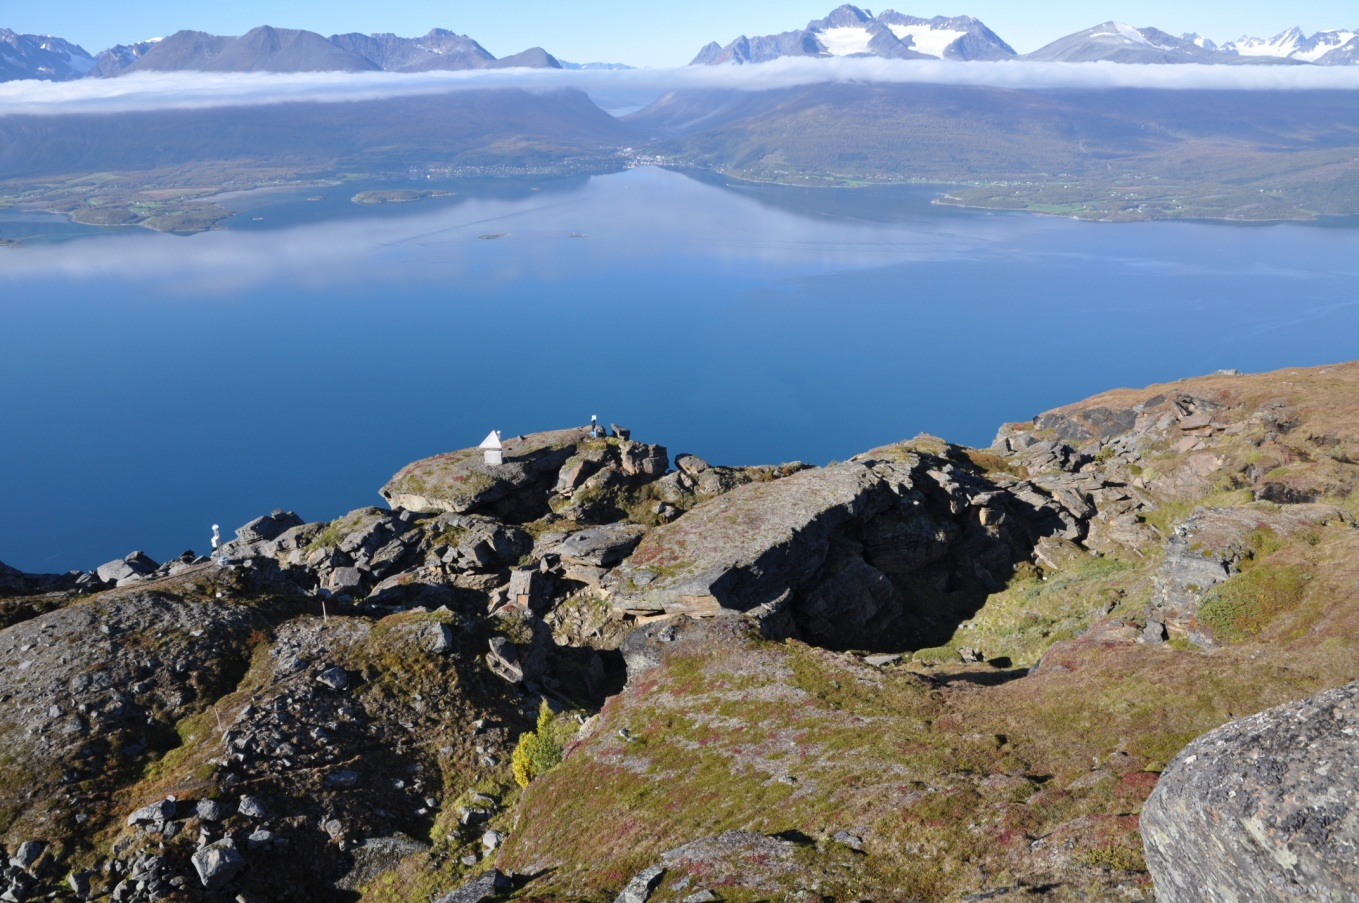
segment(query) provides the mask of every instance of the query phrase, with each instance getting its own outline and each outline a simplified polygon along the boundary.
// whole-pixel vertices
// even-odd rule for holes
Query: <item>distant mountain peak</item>
[[[1195,35],[1175,36],[1153,27],[1138,27],[1122,22],[1108,21],[1059,39],[1025,56],[1026,60],[1049,62],[1081,62],[1104,61],[1134,64],[1214,63],[1231,62],[1230,58],[1219,51],[1216,45]]]
[[[1260,58],[1273,58],[1330,65],[1337,64],[1353,64],[1359,56],[1359,29],[1336,29],[1318,32],[1308,37],[1299,27],[1293,26],[1268,39],[1244,36],[1235,41],[1223,44],[1221,49],[1225,52],[1239,57]]]
[[[83,77],[94,65],[94,58],[81,47],[54,35],[19,34],[7,28],[0,28],[0,81],[31,79],[54,81],[64,81]]]
[[[809,22],[806,28],[752,38],[742,35],[725,46],[712,42],[701,49],[691,64],[756,63],[789,56],[830,57],[863,56],[903,59],[953,59],[957,60],[1004,59],[1015,57],[1014,50],[977,19],[967,16],[923,19],[888,10],[876,16],[868,10],[847,4],[835,8],[824,18]]]

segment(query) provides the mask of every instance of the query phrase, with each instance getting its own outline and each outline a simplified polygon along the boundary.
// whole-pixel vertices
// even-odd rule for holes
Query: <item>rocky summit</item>
[[[26,574],[0,564],[0,900],[241,901],[603,901],[1354,900],[1356,887],[1354,695],[1359,670],[1359,363],[1249,375],[1230,372],[1108,393],[1001,427],[991,448],[967,448],[924,434],[828,465],[724,466],[598,425],[516,436],[410,463],[380,489],[383,502],[319,523],[281,507],[251,520],[217,548],[158,562],[139,550],[73,574]]]

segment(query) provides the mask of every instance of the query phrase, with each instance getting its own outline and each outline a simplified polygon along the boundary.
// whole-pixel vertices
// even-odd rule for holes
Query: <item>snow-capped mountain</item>
[[[910,16],[888,9],[877,16],[877,21],[884,23],[899,40],[909,43],[910,49],[923,54],[943,59],[972,60],[991,60],[1012,58],[1016,53],[1010,46],[981,22],[970,16],[945,17],[941,16],[925,19]]]
[[[1318,60],[1319,65],[1359,65],[1359,38],[1354,38],[1339,48],[1329,52]]]
[[[114,77],[135,63],[149,50],[162,40],[160,37],[127,45],[120,44],[101,52],[95,57],[94,65],[86,75],[92,77]]]
[[[81,78],[95,65],[94,58],[82,48],[61,38],[47,35],[18,34],[7,28],[0,28],[0,81],[27,79],[61,81]]]
[[[835,9],[825,18],[811,22],[803,29],[752,38],[742,35],[724,47],[713,42],[703,48],[690,64],[757,63],[787,56],[835,57],[854,56],[874,56],[897,59],[1004,59],[1016,56],[1013,49],[979,21],[969,16],[920,18],[888,10],[874,17],[870,11],[846,4]]]
[[[1354,43],[1359,31],[1347,29],[1342,29],[1318,32],[1308,37],[1296,26],[1267,39],[1244,36],[1236,41],[1224,43],[1221,48],[1224,52],[1242,57],[1268,57],[1326,64],[1341,64],[1352,62],[1359,45],[1355,45],[1348,54],[1337,54],[1335,58],[1328,60],[1328,56],[1342,50]]]
[[[1180,40],[1187,42],[1206,50],[1211,51],[1217,51],[1221,48],[1213,41],[1196,33],[1187,33],[1180,36]]]
[[[1025,56],[1027,60],[1050,62],[1079,62],[1102,61],[1143,64],[1170,63],[1207,63],[1230,62],[1228,55],[1221,53],[1212,42],[1195,35],[1177,37],[1154,28],[1138,28],[1122,23],[1109,21],[1059,39]]]

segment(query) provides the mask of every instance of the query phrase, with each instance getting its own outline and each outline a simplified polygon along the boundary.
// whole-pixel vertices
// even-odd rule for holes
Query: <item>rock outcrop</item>
[[[404,467],[381,489],[380,494],[395,508],[427,513],[484,514],[511,521],[529,521],[547,512],[547,492],[556,482],[558,472],[589,434],[588,427],[514,437],[503,440],[504,463],[497,465],[486,464],[480,449],[470,448],[418,461]]]
[[[1266,546],[1305,530],[1345,520],[1344,513],[1330,506],[1312,504],[1291,506],[1279,512],[1260,507],[1200,508],[1174,526],[1165,544],[1165,559],[1157,571],[1149,610],[1146,638],[1155,643],[1170,635],[1185,636],[1199,646],[1211,646],[1216,641],[1210,630],[1199,623],[1198,612],[1209,591],[1238,573],[1257,556],[1267,551]]]
[[[31,576],[0,565],[0,857],[0,899],[314,899],[356,892],[374,900],[479,899],[507,892],[544,899],[985,899],[1047,887],[1053,896],[1150,899],[1136,816],[1164,765],[1192,737],[1248,712],[1354,681],[1359,545],[1353,494],[1359,483],[1359,364],[1255,377],[1228,374],[1106,395],[1003,428],[992,450],[966,449],[925,435],[827,466],[721,467],[659,446],[583,428],[508,439],[503,466],[470,449],[410,464],[383,489],[390,503],[313,524],[282,508],[246,523],[208,559],[188,552],[159,564],[137,552],[88,573]],[[1239,857],[1220,896],[1348,899],[1327,866],[1354,862],[1354,684],[1334,701],[1240,723],[1170,767],[1145,822],[1159,889],[1213,887],[1212,860]],[[520,790],[510,767],[518,739],[547,722],[563,729],[563,758]]]
[[[166,744],[174,723],[234,685],[244,670],[248,636],[268,623],[253,609],[213,599],[190,602],[167,594],[136,591],[120,597],[83,600],[0,631],[0,693],[4,714],[0,721],[0,743],[6,751],[0,770],[0,805],[9,813],[10,831],[35,828],[52,819],[86,819],[101,806],[97,798],[111,789],[125,759]]]
[[[960,615],[974,594],[999,585],[1015,562],[1026,558],[1037,537],[1057,524],[1038,509],[953,462],[900,447],[887,447],[826,468],[804,470],[779,480],[745,484],[648,533],[620,570],[610,598],[617,610],[641,615],[741,613],[759,619],[772,636],[800,636],[835,648],[901,646],[919,640],[921,634]]]
[[[1141,822],[1147,863],[1155,880],[1157,899],[1166,903],[1237,903],[1241,901],[1351,901],[1359,898],[1359,682],[1221,726],[1190,743],[1170,764],[1143,809]]]

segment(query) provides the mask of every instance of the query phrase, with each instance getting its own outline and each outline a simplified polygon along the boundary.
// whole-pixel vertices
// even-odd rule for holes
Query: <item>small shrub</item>
[[[516,782],[522,787],[527,787],[530,782],[561,763],[565,744],[575,733],[575,724],[570,717],[555,715],[544,700],[539,709],[536,729],[522,735],[512,755],[511,769]]]
[[[304,551],[310,553],[322,548],[337,546],[343,537],[341,521],[337,520],[330,523],[307,544]]]

